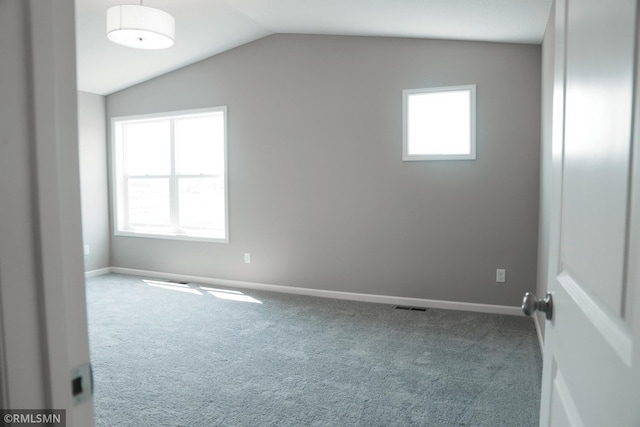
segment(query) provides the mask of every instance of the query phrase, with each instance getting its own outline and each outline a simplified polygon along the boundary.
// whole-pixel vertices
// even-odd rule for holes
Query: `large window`
[[[475,107],[476,89],[475,85],[462,86],[403,90],[403,160],[441,160],[476,159],[475,128]]]
[[[211,109],[186,111],[159,115],[113,118],[112,123],[114,193],[115,209],[115,233],[120,235],[191,240],[205,240],[228,241],[226,146],[226,106]]]

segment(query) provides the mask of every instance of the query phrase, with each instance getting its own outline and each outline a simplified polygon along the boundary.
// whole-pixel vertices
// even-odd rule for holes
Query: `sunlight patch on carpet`
[[[200,286],[200,289],[207,291],[210,294],[220,299],[235,301],[262,304],[262,302],[250,296],[246,295],[239,291],[235,290],[223,289]]]
[[[187,285],[180,284],[176,283],[156,281],[152,280],[142,280],[150,286],[160,288],[187,293],[202,295],[202,293],[197,290],[192,288]]]

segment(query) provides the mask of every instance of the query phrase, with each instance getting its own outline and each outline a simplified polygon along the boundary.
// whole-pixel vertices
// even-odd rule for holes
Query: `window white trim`
[[[476,160],[476,85],[461,85],[459,86],[438,87],[432,88],[408,89],[402,91],[403,101],[403,161],[445,160]],[[470,152],[466,154],[409,154],[409,98],[414,95],[429,93],[435,93],[450,92],[452,91],[465,91],[469,92],[470,107],[469,116],[470,137],[469,141],[470,145]]]
[[[178,240],[229,243],[229,201],[227,127],[227,106],[216,107],[127,116],[111,117],[111,136],[110,141],[112,197],[112,224],[114,236],[120,236]],[[124,160],[118,161],[117,156],[122,154],[122,124],[126,122],[160,120],[193,116],[216,112],[222,112],[224,117],[223,124],[224,204],[224,238],[219,238],[178,232],[148,231],[133,231],[124,222],[127,217],[127,198],[119,196],[126,193],[124,186]],[[167,176],[164,178],[170,178],[170,185],[173,189],[172,194],[177,194],[178,179],[175,174],[174,125],[171,121],[171,177]],[[177,197],[171,197],[170,202],[172,229],[177,229],[177,224],[174,223],[178,206]],[[205,175],[193,175],[192,177],[209,177]],[[190,175],[181,175],[180,177],[191,177]],[[157,176],[147,176],[152,179]]]

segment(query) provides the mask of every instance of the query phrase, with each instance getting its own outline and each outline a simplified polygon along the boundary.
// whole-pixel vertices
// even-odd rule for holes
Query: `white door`
[[[553,192],[548,288],[553,297],[553,316],[546,328],[540,426],[640,426],[640,142],[640,97],[637,93],[638,69],[636,65],[638,48],[637,35],[638,3],[633,0],[556,0],[556,28],[553,129]]]
[[[74,0],[0,0],[0,410],[55,409],[66,411],[66,427],[93,427],[93,412],[82,251],[77,123],[77,94],[75,70]]]

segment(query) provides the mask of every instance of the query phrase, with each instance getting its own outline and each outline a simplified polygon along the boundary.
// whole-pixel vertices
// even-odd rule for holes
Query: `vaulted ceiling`
[[[156,51],[147,51],[128,48],[110,42],[106,37],[106,9],[117,4],[139,4],[120,0],[76,0],[78,90],[106,95],[274,33],[293,33],[424,38],[539,44],[542,40],[552,0],[145,0],[144,5],[161,9],[173,15],[176,21],[176,42],[172,48]]]

